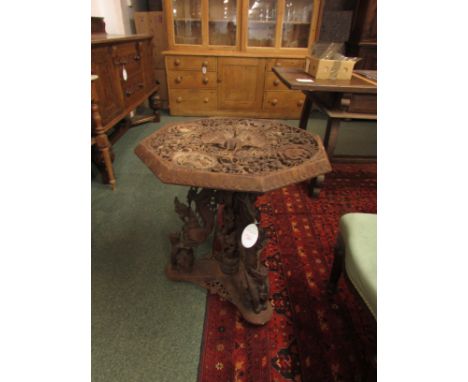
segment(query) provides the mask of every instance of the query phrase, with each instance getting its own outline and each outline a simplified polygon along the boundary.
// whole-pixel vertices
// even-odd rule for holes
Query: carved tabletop
[[[168,124],[145,139],[137,146],[136,153],[161,181],[166,183],[216,189],[250,192],[265,192],[312,178],[330,171],[331,168],[320,138],[300,129],[277,121],[223,118],[207,118],[189,122]]]
[[[259,215],[254,203],[258,194],[312,178],[332,170],[320,138],[300,129],[276,121],[227,118],[207,118],[189,122],[169,124],[142,140],[135,151],[142,161],[165,183],[191,186],[187,196],[187,205],[175,198],[175,210],[184,224],[181,230],[170,235],[171,246],[171,260],[166,269],[166,274],[171,280],[192,282],[220,295],[235,304],[245,319],[253,324],[264,324],[271,318],[272,308],[269,298],[268,272],[260,261],[260,255],[265,245],[264,235],[259,224]],[[194,248],[208,239],[214,229],[213,247],[211,255],[195,259]]]

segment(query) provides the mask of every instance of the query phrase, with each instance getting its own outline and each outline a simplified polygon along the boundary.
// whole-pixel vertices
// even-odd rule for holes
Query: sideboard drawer
[[[125,79],[139,75],[144,71],[143,61],[147,58],[143,55],[148,55],[145,49],[143,43],[133,42],[129,43],[116,44],[113,48],[113,62],[119,73],[122,82],[122,86],[125,87]]]
[[[300,115],[305,98],[304,94],[298,91],[269,91],[264,93],[263,109],[264,111],[279,112],[283,113],[289,116],[294,115]]]
[[[282,82],[274,72],[266,72],[265,79],[265,90],[289,90],[287,86]]]
[[[217,57],[195,56],[166,56],[166,67],[170,70],[196,70],[201,73],[203,65],[207,67],[207,71],[217,71]]]
[[[130,104],[143,95],[147,90],[145,85],[144,72],[137,72],[128,77],[126,81],[124,80],[121,81],[124,98],[126,105]]]
[[[212,88],[217,88],[217,77],[216,72],[208,72],[204,75],[202,72],[196,71],[168,71],[168,83],[171,88],[193,88],[197,89]]]
[[[172,115],[183,115],[189,113],[196,115],[204,115],[204,113],[213,111],[217,109],[217,90],[203,90],[181,89],[175,89],[170,91],[170,110]]]

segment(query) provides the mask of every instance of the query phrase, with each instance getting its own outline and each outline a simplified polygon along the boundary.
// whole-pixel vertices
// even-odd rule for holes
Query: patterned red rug
[[[351,286],[341,277],[337,294],[331,298],[326,292],[326,286],[333,259],[333,252],[340,216],[348,212],[376,212],[377,203],[376,164],[335,164],[333,172],[327,175],[322,191],[317,199],[308,198],[306,184],[299,184],[268,193],[258,199],[257,205],[261,212],[261,224],[270,242],[262,253],[262,260],[269,271],[270,294],[274,310],[272,319],[265,326],[256,326],[249,324],[242,319],[234,306],[216,295],[207,295],[207,307],[199,371],[199,382],[230,381],[260,382],[267,381],[356,381],[376,379],[376,372],[370,361],[376,354],[377,333],[376,322]]]

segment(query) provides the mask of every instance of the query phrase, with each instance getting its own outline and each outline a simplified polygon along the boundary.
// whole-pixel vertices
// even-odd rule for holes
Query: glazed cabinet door
[[[218,60],[218,105],[219,109],[224,110],[240,111],[244,110],[251,111],[261,110],[264,84],[265,59],[249,58],[220,57]]]
[[[105,125],[120,113],[124,105],[124,103],[119,74],[112,60],[111,49],[110,46],[92,48],[92,74],[96,74],[99,78],[95,81],[96,93],[98,99],[99,109],[102,119],[103,126]]]

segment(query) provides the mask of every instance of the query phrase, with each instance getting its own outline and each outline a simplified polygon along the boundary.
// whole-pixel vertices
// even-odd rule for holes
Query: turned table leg
[[[154,122],[160,122],[160,114],[159,110],[161,109],[161,101],[160,96],[158,91],[157,91],[150,96],[148,100],[149,101],[149,105],[153,111],[154,117]]]
[[[111,146],[108,138],[106,134],[103,129],[101,117],[99,112],[97,103],[92,101],[92,118],[94,122],[94,129],[95,143],[96,147],[99,152],[100,156],[99,161],[103,163],[106,174],[107,180],[111,186],[114,191],[116,182],[113,169],[112,160],[112,155]]]
[[[329,118],[327,124],[324,140],[324,146],[327,152],[330,161],[334,160],[333,159],[333,154],[336,146],[338,134],[340,126],[341,120],[338,118]]]
[[[167,275],[171,280],[192,282],[220,295],[234,304],[246,320],[254,324],[265,324],[272,316],[272,307],[268,299],[269,295],[268,276],[267,270],[260,262],[260,254],[264,245],[264,238],[261,231],[258,239],[252,247],[248,248],[244,247],[241,242],[241,236],[244,229],[247,225],[258,222],[258,213],[255,207],[256,195],[251,193],[209,190],[203,189],[198,193],[195,188],[190,190],[188,200],[188,206],[175,200],[176,211],[184,222],[184,226],[180,232],[171,235],[172,251],[171,262],[166,269]],[[215,215],[220,221],[216,228],[213,249],[211,256],[194,260],[193,248],[207,239],[215,225]],[[190,205],[195,201],[195,211]]]
[[[300,121],[299,123],[299,127],[304,130],[307,130],[308,119],[309,119],[311,109],[312,105],[312,97],[310,92],[304,92],[305,96],[305,99],[301,113]]]

